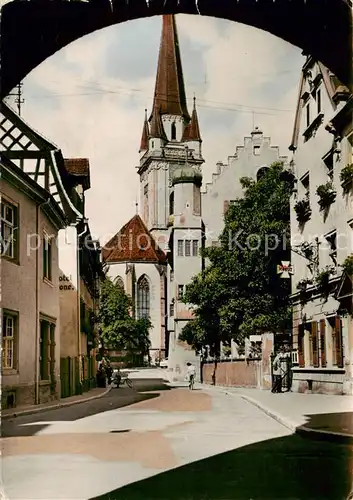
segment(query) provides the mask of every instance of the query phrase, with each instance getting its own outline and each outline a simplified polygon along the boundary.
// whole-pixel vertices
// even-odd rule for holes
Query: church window
[[[193,240],[192,245],[192,255],[194,256],[198,256],[199,252],[199,241],[197,240]]]
[[[185,240],[185,256],[190,256],[191,254],[191,240]]]
[[[119,276],[117,276],[114,281],[115,285],[116,285],[121,288],[124,289],[124,283],[123,279]]]
[[[137,319],[145,318],[149,318],[150,314],[150,288],[149,283],[145,275],[138,281],[137,288]]]
[[[176,140],[176,125],[174,121],[171,125],[171,138],[172,140]]]
[[[178,256],[183,256],[184,254],[184,241],[182,240],[178,240],[178,253],[177,251]]]
[[[170,195],[169,200],[169,214],[172,215],[174,214],[174,193],[173,191]]]
[[[254,145],[253,150],[254,155],[260,155],[260,146],[255,146]]]

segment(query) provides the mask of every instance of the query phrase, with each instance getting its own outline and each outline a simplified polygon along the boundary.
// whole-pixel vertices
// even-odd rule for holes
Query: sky
[[[91,173],[91,189],[86,192],[86,208],[92,234],[104,244],[135,214],[139,190],[139,180],[136,167],[139,162],[139,150],[145,107],[150,111],[152,105],[162,21],[160,16],[123,23],[97,31],[74,42],[59,51],[31,72],[23,81],[23,96],[25,100],[21,112],[24,119],[62,150],[64,157],[89,157]],[[190,112],[195,93],[201,133],[203,141],[204,170],[204,182],[209,182],[219,160],[225,162],[257,125],[272,140],[272,145],[280,146],[280,155],[287,155],[293,126],[300,73],[304,60],[301,50],[270,34],[248,26],[228,21],[200,16],[176,15],[186,90]]]

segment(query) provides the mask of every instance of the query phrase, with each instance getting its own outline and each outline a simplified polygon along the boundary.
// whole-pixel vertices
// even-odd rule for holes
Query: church
[[[190,115],[188,110],[175,15],[163,15],[162,20],[162,31],[153,104],[150,116],[146,109],[139,152],[140,158],[138,172],[140,183],[140,212],[124,225],[120,230],[104,247],[102,254],[103,261],[109,266],[108,275],[116,282],[120,283],[134,301],[136,318],[149,317],[153,326],[150,333],[151,345],[150,354],[152,363],[167,358],[170,381],[184,380],[187,362],[193,362],[199,370],[198,355],[187,345],[178,339],[183,328],[192,318],[192,310],[181,301],[185,287],[203,268],[205,264],[200,255],[200,248],[209,244],[215,244],[222,228],[224,212],[234,198],[242,195],[239,180],[244,175],[257,175],[257,171],[276,161],[284,161],[276,146],[271,146],[269,137],[265,138],[258,128],[245,141],[245,145],[237,148],[237,153],[228,159],[228,165],[219,163],[212,183],[206,184],[206,192],[201,192],[203,159],[201,138],[195,97]],[[207,221],[202,215],[201,206],[207,206],[205,213]]]

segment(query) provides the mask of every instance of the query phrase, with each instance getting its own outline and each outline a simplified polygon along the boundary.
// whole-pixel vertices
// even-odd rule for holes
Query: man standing
[[[189,381],[189,389],[193,391],[195,378],[196,372],[196,368],[192,363],[188,362],[187,365],[187,374]]]
[[[280,393],[282,392],[282,388],[281,367],[281,362],[280,351],[278,351],[273,361],[273,386],[271,392],[274,393]]]

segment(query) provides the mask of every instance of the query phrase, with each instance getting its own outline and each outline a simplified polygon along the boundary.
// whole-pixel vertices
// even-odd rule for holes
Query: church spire
[[[163,15],[163,23],[159,54],[153,106],[152,113],[150,119],[151,122],[156,114],[165,115],[181,116],[187,121],[191,120],[188,112],[186,98],[181,60],[177,29],[174,15]]]
[[[196,109],[196,97],[193,98],[194,105],[193,103],[193,108],[191,120],[187,126],[185,128],[182,140],[185,142],[189,142],[194,141],[202,142],[199,126],[198,117]]]
[[[141,139],[140,147],[139,152],[146,151],[148,150],[149,129],[149,128],[147,116],[147,109],[145,109],[145,116],[142,134]]]

